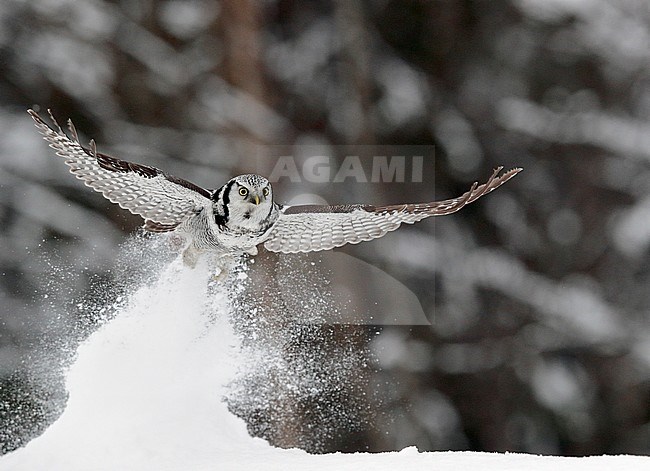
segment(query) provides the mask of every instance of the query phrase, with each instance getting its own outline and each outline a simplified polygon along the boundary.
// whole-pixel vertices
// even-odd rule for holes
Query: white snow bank
[[[229,413],[223,399],[226,385],[237,371],[238,342],[227,320],[229,307],[226,293],[208,287],[208,270],[187,270],[173,263],[155,283],[138,291],[124,310],[96,332],[79,348],[77,358],[67,374],[68,404],[61,417],[40,436],[22,448],[0,459],[0,471],[231,470],[243,469],[286,470],[348,470],[371,469],[375,471],[405,469],[468,470],[573,470],[650,469],[650,458],[628,456],[580,458],[545,457],[527,455],[460,452],[418,453],[414,447],[395,453],[310,455],[300,450],[275,449],[264,441],[249,437],[244,422]]]

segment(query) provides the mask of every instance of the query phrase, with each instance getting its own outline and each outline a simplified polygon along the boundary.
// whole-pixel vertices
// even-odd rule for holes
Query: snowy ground
[[[138,291],[125,309],[91,336],[79,349],[77,358],[67,374],[68,404],[61,417],[40,436],[23,448],[0,459],[0,471],[165,470],[298,469],[302,470],[417,469],[456,470],[573,470],[650,470],[650,457],[632,456],[573,458],[463,452],[420,453],[413,447],[395,453],[310,455],[300,450],[284,450],[271,447],[265,441],[249,437],[244,422],[229,413],[223,400],[224,387],[237,371],[238,341],[227,322],[228,304],[224,293],[208,290],[208,270],[189,270],[173,263],[155,283]]]

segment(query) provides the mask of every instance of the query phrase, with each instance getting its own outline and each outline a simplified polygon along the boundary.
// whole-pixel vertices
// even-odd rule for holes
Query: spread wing
[[[39,131],[59,156],[63,157],[71,172],[88,186],[101,193],[108,199],[134,214],[142,216],[146,220],[145,229],[156,232],[163,232],[172,230],[177,226],[190,214],[199,210],[209,202],[211,195],[209,191],[180,178],[167,175],[157,168],[125,161],[97,152],[94,141],[90,141],[90,148],[82,147],[75,128],[70,119],[67,123],[72,137],[66,134],[48,110],[54,127],[50,126],[34,111],[30,109],[29,113],[34,120]]]
[[[359,205],[321,206],[317,205],[287,206],[281,209],[281,213],[268,239],[264,244],[265,248],[273,252],[294,253],[327,250],[347,244],[353,244],[378,238],[399,228],[402,223],[412,224],[428,217],[451,214],[457,211],[497,188],[520,172],[521,168],[512,169],[499,176],[503,167],[498,167],[487,182],[481,185],[474,183],[470,190],[457,198],[427,203],[390,205],[384,206]]]

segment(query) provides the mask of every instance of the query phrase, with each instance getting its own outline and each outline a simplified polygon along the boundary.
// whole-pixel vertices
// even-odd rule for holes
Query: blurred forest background
[[[25,110],[30,107],[52,108],[61,122],[70,116],[83,136],[97,140],[100,151],[155,166],[209,188],[218,187],[244,167],[254,146],[284,144],[435,145],[435,173],[410,186],[351,183],[337,187],[277,185],[276,194],[286,202],[299,191],[317,193],[328,201],[392,203],[458,196],[498,165],[524,167],[524,172],[499,190],[453,216],[408,227],[375,242],[349,248],[346,252],[393,275],[416,294],[433,325],[366,327],[378,365],[369,384],[381,385],[383,414],[351,436],[341,432],[318,451],[392,450],[415,444],[422,450],[481,450],[565,454],[650,453],[650,2],[643,0],[376,0],[363,2],[272,0],[4,0],[0,8],[0,394],[0,438],[3,453],[22,445],[55,418],[65,398],[51,364],[40,365],[35,352],[82,335],[102,314],[76,304],[99,282],[120,284],[120,269],[114,262],[117,247],[141,222],[80,184],[40,138]],[[299,438],[283,442],[276,433],[264,435],[283,447],[302,443]]]

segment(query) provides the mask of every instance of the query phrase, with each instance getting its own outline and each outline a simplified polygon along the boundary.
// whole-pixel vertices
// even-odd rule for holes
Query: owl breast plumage
[[[184,253],[184,261],[193,266],[201,252],[211,251],[220,254],[256,254],[258,246],[262,245],[269,251],[287,253],[319,251],[375,239],[397,229],[404,223],[411,224],[432,216],[451,214],[497,188],[520,172],[520,167],[501,174],[502,167],[497,167],[485,184],[474,183],[469,191],[456,198],[426,203],[375,206],[366,204],[344,205],[313,205],[289,206],[275,203],[272,186],[266,178],[251,174],[237,176],[218,189],[210,191],[183,179],[168,175],[156,168],[126,161],[98,152],[93,140],[87,148],[81,144],[72,122],[68,120],[69,136],[49,113],[54,126],[48,125],[34,110],[28,110],[40,132],[59,156],[63,157],[71,172],[88,186],[101,193],[108,199],[144,219],[144,229],[153,232],[165,232],[176,231],[185,235],[189,241]]]

